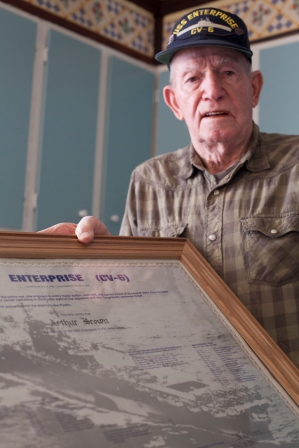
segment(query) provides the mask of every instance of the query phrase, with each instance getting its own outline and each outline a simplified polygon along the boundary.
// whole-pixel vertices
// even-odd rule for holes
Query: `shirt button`
[[[219,190],[214,190],[214,193],[212,193],[216,196],[220,194]]]
[[[210,236],[208,237],[210,241],[215,241],[217,237],[216,236],[215,234],[210,234],[212,235],[208,235]]]
[[[277,234],[278,232],[278,230],[276,229],[271,229],[270,233],[271,231],[271,234]]]

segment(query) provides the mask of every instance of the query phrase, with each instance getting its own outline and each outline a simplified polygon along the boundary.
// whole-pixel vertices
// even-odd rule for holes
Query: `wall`
[[[254,53],[253,62],[253,68],[262,70],[264,78],[264,85],[262,91],[259,107],[255,110],[254,118],[259,123],[261,130],[268,132],[276,132],[290,134],[299,134],[299,93],[297,88],[299,68],[299,60],[297,55],[299,54],[299,35],[295,35],[258,44],[253,45],[252,49]]]
[[[65,26],[72,24],[76,25],[78,31],[87,30],[96,39],[98,35],[112,43],[120,44],[124,50],[131,50],[136,53],[136,57],[141,56],[152,58],[154,54],[154,37],[155,19],[152,13],[127,0],[18,0],[18,5],[25,8],[27,4],[35,14],[45,13],[51,17],[63,20]],[[269,0],[265,2],[258,0],[217,0],[201,4],[200,7],[209,9],[220,8],[240,16],[247,25],[251,43],[267,38],[271,38],[299,30],[299,0]],[[163,20],[163,48],[165,48],[174,24],[183,14],[197,8],[194,6],[165,16]]]
[[[34,49],[37,33],[37,25],[32,21],[25,21],[18,15],[13,15],[5,10],[1,10],[0,21],[0,61],[0,139],[1,156],[0,171],[0,190],[1,226],[5,228],[15,228],[20,229],[22,225],[24,189],[26,173],[27,144],[29,135],[30,112],[34,57]]]
[[[157,112],[155,148],[155,153],[158,155],[173,151],[179,148],[182,148],[190,143],[189,133],[186,125],[184,121],[180,121],[176,119],[173,113],[165,103],[163,97],[163,87],[169,83],[169,73],[167,68],[159,68],[158,73],[158,86],[157,99],[158,103],[157,108]]]
[[[0,52],[0,90],[2,100],[0,106],[1,125],[0,142],[2,160],[0,182],[0,205],[2,212],[0,219],[0,228],[33,231],[64,221],[76,222],[84,215],[91,214],[99,218],[103,216],[112,234],[118,234],[131,172],[135,166],[152,155],[152,137],[154,106],[153,95],[155,79],[154,68],[106,47],[8,7],[0,7],[0,20],[1,43]]]
[[[154,18],[153,14],[129,1],[125,0],[19,0],[18,5],[22,8],[26,8],[26,3],[32,13],[42,17],[45,12],[51,21],[57,19],[56,23],[61,19],[66,27],[74,25],[79,33],[88,34],[96,40],[101,39],[111,43],[112,46],[115,43],[122,47],[124,51],[129,50],[137,56],[143,56],[149,59],[153,57],[154,49]]]

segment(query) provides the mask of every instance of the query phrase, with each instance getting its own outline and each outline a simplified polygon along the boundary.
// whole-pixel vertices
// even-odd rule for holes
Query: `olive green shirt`
[[[136,168],[132,175],[125,212],[120,235],[173,237],[182,236],[189,238],[206,259],[289,357],[299,368],[299,175],[299,136],[260,133],[255,124],[245,156],[217,183],[216,177],[206,171],[192,145],[174,152],[153,158]]]

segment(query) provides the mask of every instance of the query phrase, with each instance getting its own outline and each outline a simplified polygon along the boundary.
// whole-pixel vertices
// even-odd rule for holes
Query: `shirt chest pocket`
[[[276,216],[266,215],[241,219],[243,235],[243,250],[245,266],[249,282],[254,283],[267,284],[271,284],[275,286],[280,286],[289,282],[299,279],[299,214],[293,213],[288,213]]]

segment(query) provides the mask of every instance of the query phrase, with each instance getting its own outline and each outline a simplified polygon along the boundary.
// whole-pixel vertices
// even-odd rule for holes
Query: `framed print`
[[[188,240],[182,238],[98,237],[91,244],[83,245],[72,236],[0,232],[0,448],[41,448],[107,448],[119,446],[126,448],[215,448],[272,447],[299,448],[299,371],[277,346]]]

